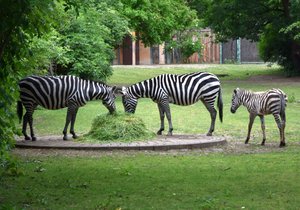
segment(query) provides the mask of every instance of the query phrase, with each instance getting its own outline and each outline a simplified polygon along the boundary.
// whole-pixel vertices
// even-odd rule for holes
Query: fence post
[[[224,43],[220,42],[219,47],[219,63],[222,64],[223,64],[223,44]]]
[[[240,64],[241,64],[241,38],[237,39],[237,63]]]

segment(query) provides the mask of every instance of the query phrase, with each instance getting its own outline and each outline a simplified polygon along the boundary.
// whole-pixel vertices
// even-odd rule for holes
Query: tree
[[[124,5],[123,15],[128,18],[129,22],[129,26],[131,30],[137,32],[139,37],[146,46],[150,46],[156,44],[160,44],[166,41],[171,41],[173,35],[179,31],[183,31],[191,26],[197,18],[195,11],[190,9],[187,4],[184,0],[120,0]]]
[[[23,58],[21,62],[22,67],[34,70],[38,74],[45,74],[45,70],[52,74],[70,74],[80,76],[81,78],[105,81],[112,73],[111,63],[114,56],[114,46],[116,46],[122,41],[122,37],[128,33],[128,22],[118,11],[121,5],[108,1],[87,0],[77,11],[73,10],[64,11],[66,6],[59,2],[55,2],[55,11],[56,15],[54,20],[55,24],[52,24],[49,32],[39,37],[33,37],[30,41],[29,48],[32,56]]]
[[[254,0],[250,1],[246,0],[217,0],[213,1],[203,0],[201,5],[207,5],[207,11],[203,10],[201,6],[198,5],[199,1],[191,0],[190,3],[192,7],[198,9],[200,17],[204,20],[206,25],[212,28],[216,33],[219,40],[223,41],[228,39],[245,38],[255,41],[259,41],[260,45],[260,54],[265,61],[270,61],[277,62],[284,67],[288,72],[300,73],[300,42],[299,37],[300,1],[282,0],[279,1],[275,0]]]
[[[191,29],[183,31],[178,31],[174,36],[173,40],[166,42],[165,49],[168,52],[173,52],[175,49],[179,56],[180,62],[187,63],[189,58],[196,52],[200,53],[202,49],[202,45],[199,30],[199,28],[193,28],[195,29]]]
[[[55,24],[55,2],[51,0],[35,1],[37,0],[1,0],[0,15],[1,20],[0,25],[0,93],[0,167],[6,168],[11,166],[9,151],[13,145],[13,134],[15,131],[14,119],[15,111],[13,105],[17,96],[17,81],[23,76],[29,73],[31,69],[22,68],[22,60],[29,58],[32,52],[29,49],[30,43],[33,37],[38,37],[48,32],[53,24]],[[65,0],[65,8],[77,7],[75,0]]]
[[[112,5],[113,2],[109,1],[99,1],[91,0],[86,2],[83,8],[79,9],[79,13],[78,17],[72,10],[66,13],[62,13],[64,21],[59,26],[55,28],[61,37],[58,44],[63,48],[68,49],[64,54],[65,60],[69,61],[60,65],[60,69],[67,73],[79,76],[82,78],[106,81],[105,80],[112,74],[111,64],[114,57],[114,47],[118,45],[122,40],[122,39],[128,32],[128,23],[118,11],[121,5],[116,3]]]

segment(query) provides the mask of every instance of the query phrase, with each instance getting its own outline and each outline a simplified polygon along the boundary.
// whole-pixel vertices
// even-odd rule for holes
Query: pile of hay
[[[100,115],[96,117],[93,121],[91,129],[88,134],[84,135],[83,140],[98,142],[99,141],[127,141],[144,140],[153,139],[155,135],[147,129],[143,121],[139,118],[134,115],[130,114],[121,113],[117,113],[112,115]]]

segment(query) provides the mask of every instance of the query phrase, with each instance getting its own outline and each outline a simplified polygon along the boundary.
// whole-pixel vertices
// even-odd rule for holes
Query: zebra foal
[[[201,100],[210,113],[211,119],[211,124],[207,135],[211,136],[213,131],[214,131],[217,112],[213,105],[218,95],[218,102],[219,116],[222,123],[223,115],[223,105],[220,81],[215,75],[205,72],[196,72],[192,73],[179,75],[173,74],[163,74],[153,78],[139,82],[128,87],[122,87],[122,101],[126,112],[134,113],[136,108],[138,99],[141,98],[150,98],[157,103],[160,116],[161,125],[159,130],[157,131],[157,135],[161,135],[164,128],[164,118],[167,117],[169,128],[168,135],[172,135],[173,128],[169,103],[184,106],[191,105]]]
[[[254,92],[237,88],[233,92],[231,110],[232,114],[236,112],[240,105],[244,105],[247,109],[249,113],[249,117],[248,132],[245,142],[246,145],[250,139],[250,135],[253,123],[256,116],[260,117],[262,131],[263,133],[263,139],[261,145],[264,145],[266,140],[264,115],[272,114],[274,117],[280,132],[280,147],[286,146],[285,139],[285,132],[284,134],[286,120],[285,107],[286,109],[287,96],[282,90],[278,89],[272,89],[265,92]]]
[[[80,107],[85,105],[87,101],[98,99],[102,100],[104,106],[112,113],[115,111],[115,97],[114,93],[115,87],[110,87],[103,83],[81,79],[78,77],[67,75],[69,76],[29,76],[19,81],[20,95],[20,101],[18,101],[18,108],[17,110],[20,123],[23,115],[23,105],[26,110],[26,112],[23,118],[23,125],[22,132],[26,140],[30,140],[35,141],[36,139],[33,129],[33,113],[36,107],[39,105],[47,109],[53,110],[68,107],[65,125],[63,132],[63,139],[67,141],[67,130],[70,123],[71,123],[70,132],[73,138],[78,138],[74,130],[74,126],[77,112]],[[26,129],[29,122],[31,138],[27,135]]]

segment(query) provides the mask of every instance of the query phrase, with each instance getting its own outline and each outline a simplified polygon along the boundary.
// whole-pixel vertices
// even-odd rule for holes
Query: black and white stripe
[[[88,80],[84,80],[74,76],[29,76],[19,81],[20,95],[21,101],[18,102],[18,113],[20,121],[23,115],[22,110],[22,103],[26,110],[23,120],[23,127],[22,132],[24,135],[26,140],[30,140],[30,138],[26,132],[27,123],[29,123],[32,141],[36,140],[34,134],[32,125],[33,121],[32,115],[36,107],[39,105],[47,109],[53,110],[68,107],[68,108],[65,126],[63,132],[64,136],[64,140],[67,140],[67,129],[70,122],[71,122],[70,132],[73,136],[73,139],[77,137],[74,131],[74,125],[77,112],[80,107],[85,105],[88,100],[101,99],[109,111],[111,113],[115,111],[115,101],[114,91],[115,87],[110,87],[103,83]]]
[[[157,133],[160,136],[164,128],[164,117],[167,117],[169,125],[169,130],[168,135],[172,135],[173,126],[172,126],[169,102],[178,105],[185,106],[193,104],[200,100],[204,103],[211,116],[211,125],[207,135],[212,135],[215,126],[216,110],[214,107],[214,103],[217,96],[218,96],[218,104],[220,120],[222,121],[223,113],[223,105],[221,91],[220,81],[215,75],[205,72],[196,72],[192,73],[179,75],[173,74],[163,74],[158,76],[132,85],[126,88],[122,87],[122,98],[124,107],[126,112],[134,113],[137,105],[137,100],[140,98],[150,98],[158,104],[161,122],[161,126]]]
[[[233,93],[231,111],[234,114],[240,105],[244,105],[247,109],[250,115],[250,118],[248,128],[248,134],[245,143],[247,144],[249,140],[252,127],[255,117],[259,115],[261,122],[261,126],[263,133],[263,140],[261,144],[264,145],[266,140],[265,129],[264,115],[272,114],[274,117],[280,132],[280,146],[285,146],[285,134],[284,134],[286,119],[285,111],[287,100],[287,96],[282,90],[278,89],[272,89],[265,92],[254,92],[247,90],[236,88]]]

